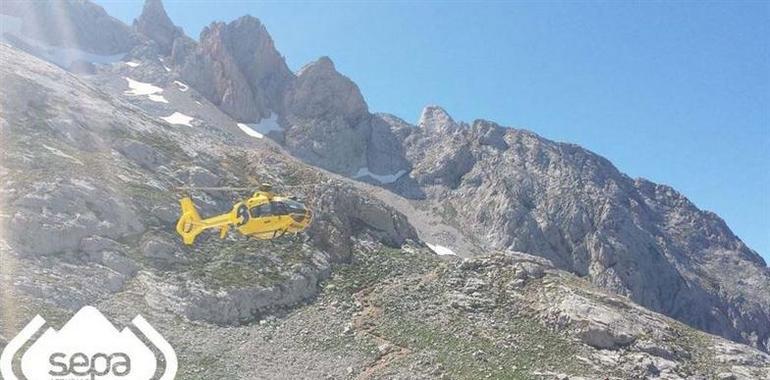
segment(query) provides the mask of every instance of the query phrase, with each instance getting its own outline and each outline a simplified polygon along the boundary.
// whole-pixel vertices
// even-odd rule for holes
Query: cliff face
[[[427,107],[415,128],[403,140],[407,156],[414,168],[396,189],[413,192],[410,182],[416,182],[422,191],[421,197],[451,211],[445,218],[464,227],[490,249],[528,252],[547,258],[560,267],[590,279],[594,284],[629,297],[642,305],[713,333],[751,344],[767,351],[770,337],[770,272],[761,257],[735,236],[717,215],[699,209],[672,188],[642,179],[632,179],[621,173],[607,160],[575,145],[551,142],[530,132],[501,127],[488,121],[478,120],[471,125],[459,124],[438,107]]]
[[[156,43],[160,53],[164,55],[170,54],[175,40],[184,36],[182,29],[174,25],[166,13],[161,0],[150,0],[145,3],[141,14],[138,18],[134,20],[133,27],[137,33],[146,37]]]
[[[276,50],[271,38],[259,20],[249,16],[244,16],[228,24],[222,23],[213,23],[202,31],[200,40],[197,44],[190,40],[181,40],[173,47],[172,58],[181,78],[190,84],[229,115],[243,122],[253,122],[270,117],[272,112],[280,112],[282,105],[281,101],[284,90],[293,77],[284,60]]]

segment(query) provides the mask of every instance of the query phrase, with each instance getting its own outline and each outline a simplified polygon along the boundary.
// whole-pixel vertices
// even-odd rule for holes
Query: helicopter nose
[[[297,223],[302,223],[306,221],[308,221],[309,222],[312,216],[311,212],[306,210],[304,213],[295,213],[291,214],[291,218]]]

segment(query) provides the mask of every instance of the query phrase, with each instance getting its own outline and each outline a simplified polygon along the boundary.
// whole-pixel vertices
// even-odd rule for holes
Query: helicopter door
[[[252,207],[250,211],[252,218],[248,232],[251,234],[258,234],[271,233],[278,228],[277,225],[278,219],[275,214],[273,207],[269,202],[258,206]]]
[[[258,218],[263,223],[268,223],[272,222],[273,208],[270,203],[266,203],[261,205],[251,208],[251,216],[254,218]]]
[[[253,218],[259,218],[265,220],[269,218],[269,217],[273,215],[272,210],[272,206],[268,203],[267,203],[251,208],[250,213]]]
[[[278,216],[284,216],[288,215],[289,211],[285,203],[277,201],[273,201],[275,202],[271,202],[272,210],[273,215]]]

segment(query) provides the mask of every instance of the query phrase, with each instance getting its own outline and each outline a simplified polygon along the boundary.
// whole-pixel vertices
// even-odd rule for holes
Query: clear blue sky
[[[292,70],[324,54],[331,57],[339,70],[358,83],[372,111],[392,113],[414,123],[425,104],[440,104],[457,120],[489,119],[508,126],[529,129],[554,140],[577,143],[609,158],[621,171],[675,187],[701,208],[717,212],[747,244],[770,260],[770,1],[686,2],[507,2],[485,3],[428,1],[417,4],[409,2],[198,2],[165,1],[170,18],[196,40],[202,27],[215,20],[229,21],[247,13],[262,19]],[[140,13],[142,2],[97,0],[112,15],[128,23]]]

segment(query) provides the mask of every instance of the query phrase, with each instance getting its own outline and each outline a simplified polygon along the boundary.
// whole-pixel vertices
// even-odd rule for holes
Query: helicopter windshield
[[[305,208],[302,203],[291,200],[284,200],[282,201],[275,201],[251,208],[250,212],[252,217],[260,217],[271,216],[286,215],[294,213],[305,213]]]
[[[285,200],[283,202],[285,206],[289,213],[298,212],[304,212],[305,208],[303,204],[299,202],[292,200]]]

